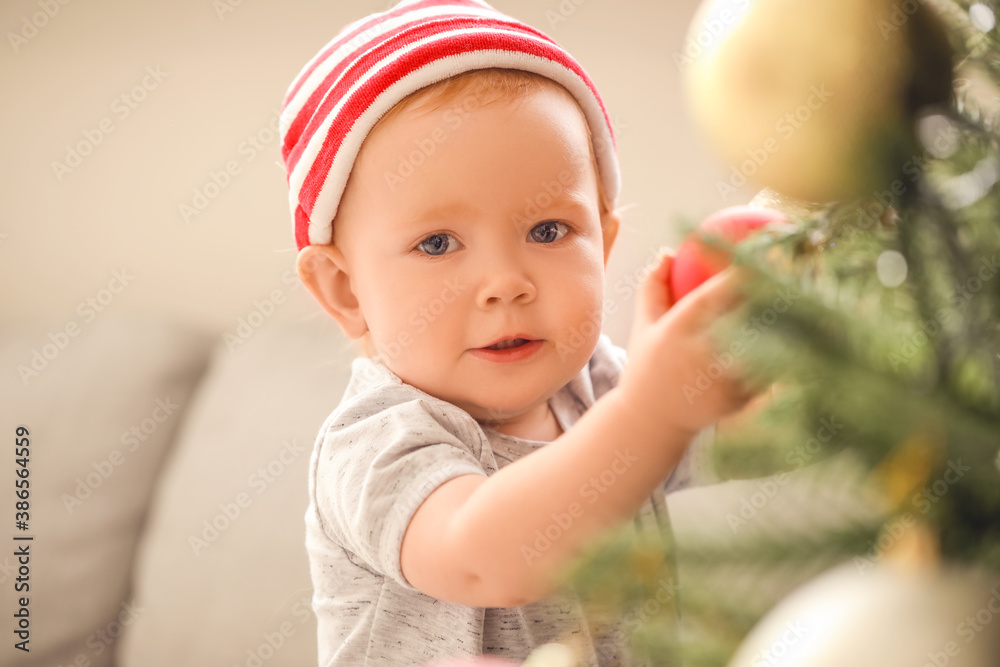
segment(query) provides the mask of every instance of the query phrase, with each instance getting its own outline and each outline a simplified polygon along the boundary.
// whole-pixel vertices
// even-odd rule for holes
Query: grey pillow
[[[136,592],[143,614],[127,630],[118,657],[121,667],[164,667],[212,665],[317,665],[316,625],[310,606],[312,591],[306,551],[304,517],[308,503],[307,472],[313,443],[324,420],[338,403],[349,378],[349,363],[354,354],[334,322],[324,315],[302,321],[299,317],[273,318],[241,343],[228,337],[217,344],[210,367],[163,477],[137,563]]]
[[[0,561],[0,584],[4,589],[5,640],[0,662],[20,667],[88,664],[94,667],[110,666],[117,640],[139,612],[129,589],[135,549],[161,463],[188,406],[193,389],[207,362],[210,340],[205,336],[159,320],[115,317],[110,311],[86,324],[83,320],[44,325],[7,322],[0,329],[0,395],[2,432],[6,442],[4,469],[19,468],[14,456],[15,427],[23,424],[30,431],[28,529],[20,532],[14,524],[13,474],[8,473],[3,507],[8,546],[11,532],[35,538],[27,544],[30,554],[28,590],[17,594],[28,598],[30,653],[14,649],[10,640],[13,586],[17,568],[12,548],[4,548]]]

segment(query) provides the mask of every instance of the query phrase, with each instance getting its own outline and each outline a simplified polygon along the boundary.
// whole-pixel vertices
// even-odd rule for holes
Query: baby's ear
[[[301,249],[295,262],[299,278],[322,308],[334,318],[348,337],[354,340],[361,337],[369,330],[356,295],[353,291],[347,262],[340,248],[334,245],[309,245]]]
[[[606,268],[609,257],[620,227],[620,217],[615,211],[609,211],[601,214],[601,220],[603,243],[604,263]]]

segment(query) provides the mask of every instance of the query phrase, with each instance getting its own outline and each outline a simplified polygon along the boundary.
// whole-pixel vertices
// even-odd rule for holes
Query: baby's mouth
[[[539,353],[544,347],[544,340],[531,338],[523,334],[513,333],[494,340],[493,344],[470,350],[472,355],[486,361],[495,363],[524,362]]]
[[[514,339],[510,339],[504,340],[484,348],[488,350],[503,350],[513,348],[520,347],[530,342],[529,340],[522,338],[516,338]]]

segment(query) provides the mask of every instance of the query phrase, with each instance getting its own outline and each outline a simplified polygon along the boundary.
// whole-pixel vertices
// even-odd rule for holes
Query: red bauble
[[[736,244],[753,232],[771,223],[783,223],[787,221],[782,213],[772,209],[747,206],[735,206],[718,211],[704,220],[698,229],[688,236],[679,248],[671,268],[670,283],[672,297],[675,302],[713,276],[725,269],[731,258],[725,252],[702,241],[701,236],[714,236]]]

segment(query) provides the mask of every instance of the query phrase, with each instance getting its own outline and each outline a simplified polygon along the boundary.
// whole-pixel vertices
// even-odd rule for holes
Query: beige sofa
[[[17,425],[30,429],[30,448],[30,541],[29,652],[21,652],[5,640],[0,664],[17,666],[298,665],[315,665],[315,621],[309,608],[310,588],[302,518],[307,504],[306,471],[315,433],[344,389],[350,355],[331,320],[292,318],[270,321],[239,344],[210,338],[164,321],[106,316],[66,340],[51,328],[8,324],[0,337],[0,363],[6,372],[0,381],[4,430],[12,446]],[[19,564],[7,547],[0,559],[5,618],[11,619],[9,600]],[[10,620],[3,622],[4,635],[10,637]]]
[[[7,322],[0,329],[0,397],[3,432],[12,445],[18,424],[30,430],[30,534],[29,653],[16,650],[8,640],[0,650],[0,664],[16,667],[216,667],[311,666],[316,664],[315,620],[309,607],[311,592],[304,538],[308,460],[317,431],[345,388],[355,349],[301,289],[280,310],[235,337],[201,334],[169,321],[106,313],[71,336],[61,337],[59,327]],[[734,536],[731,520],[764,493],[760,481],[710,485],[669,496],[674,529],[681,542],[700,529],[724,539]],[[0,582],[4,636],[10,637],[18,562],[6,546],[0,559]],[[796,501],[784,499],[757,510],[746,529],[775,530],[772,510]],[[768,496],[797,493],[791,484],[771,485]],[[12,521],[13,499],[7,494],[2,513]]]

